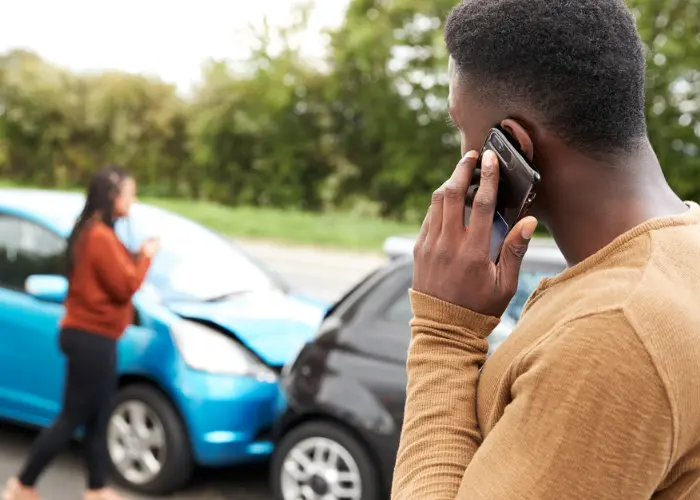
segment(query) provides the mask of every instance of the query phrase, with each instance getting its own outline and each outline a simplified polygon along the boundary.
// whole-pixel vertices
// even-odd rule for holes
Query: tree
[[[149,194],[205,198],[224,203],[298,208],[306,210],[355,209],[369,215],[421,220],[432,191],[448,176],[459,157],[458,135],[446,124],[447,58],[442,32],[443,23],[456,0],[351,0],[342,27],[330,33],[330,50],[324,65],[302,59],[294,43],[308,22],[308,6],[303,6],[290,26],[275,32],[268,27],[259,32],[253,56],[240,64],[215,60],[205,66],[202,83],[191,98],[180,97],[174,87],[157,79],[116,72],[88,75],[73,74],[26,51],[16,51],[0,56],[0,176],[17,182],[64,187],[82,185],[98,165],[111,161],[126,165],[140,181],[141,190]],[[700,201],[700,0],[630,0],[648,53],[647,115],[649,135],[672,187],[684,198]]]
[[[313,210],[322,208],[323,185],[331,169],[332,146],[327,135],[328,110],[324,100],[328,76],[305,63],[290,47],[288,40],[305,22],[303,15],[298,23],[276,34],[283,40],[283,50],[273,56],[264,49],[270,45],[271,34],[268,30],[258,34],[258,48],[249,61],[236,67],[226,62],[211,62],[206,69],[204,80],[191,105],[189,129],[195,170],[200,181],[201,189],[209,198],[228,203],[289,207]]]
[[[333,37],[334,84],[332,88],[335,129],[350,164],[344,173],[344,192],[364,194],[380,201],[382,214],[396,216],[421,214],[429,201],[429,194],[449,173],[457,159],[457,141],[442,120],[445,116],[447,89],[445,76],[447,59],[442,38],[442,25],[455,0],[400,0],[352,0],[344,25]],[[671,184],[683,197],[700,201],[700,121],[700,0],[630,0],[648,53],[647,112],[650,138]]]
[[[357,196],[367,196],[377,201],[381,215],[388,216],[416,218],[425,211],[426,197],[444,178],[458,159],[459,148],[453,131],[448,128],[445,121],[447,86],[446,76],[447,58],[440,32],[441,22],[453,2],[355,0],[351,2],[344,25],[332,37],[334,77],[329,92],[336,140],[348,161],[344,169],[335,173],[340,179],[338,191],[351,201]]]
[[[630,5],[635,13],[640,32],[646,46],[648,58],[647,75],[647,112],[648,132],[669,181],[678,194],[687,199],[700,200],[700,0],[630,0]]]
[[[95,76],[77,76],[44,61],[34,54],[16,50],[0,59],[0,127],[3,132],[3,175],[21,182],[53,186],[67,186],[84,183],[96,168],[107,162],[116,162],[128,165],[132,172],[147,185],[156,186],[163,179],[176,179],[177,171],[185,165],[184,104],[178,100],[174,86],[140,76],[120,73],[107,73]],[[168,195],[177,192],[176,185],[169,185],[164,189]]]

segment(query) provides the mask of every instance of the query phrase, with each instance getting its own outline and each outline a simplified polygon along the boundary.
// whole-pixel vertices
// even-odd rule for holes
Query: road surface
[[[288,280],[293,287],[310,295],[329,301],[336,299],[350,286],[384,262],[381,256],[330,252],[303,248],[284,248],[274,245],[255,242],[241,242],[244,248]],[[241,467],[218,470],[203,470],[196,473],[191,485],[186,490],[168,498],[175,500],[269,500],[266,465]],[[39,488],[43,500],[76,500],[81,499],[84,481],[79,450],[76,444],[49,468],[42,478]],[[36,433],[7,424],[0,424],[0,481],[4,482],[10,476],[16,473]],[[128,494],[132,500],[145,500],[151,497]]]
[[[346,290],[370,272],[385,263],[386,259],[382,255],[368,254],[360,254],[345,252],[332,252],[310,248],[284,248],[270,244],[254,242],[240,242],[244,248],[257,257],[288,280],[292,286],[321,299],[332,301],[337,298]]]

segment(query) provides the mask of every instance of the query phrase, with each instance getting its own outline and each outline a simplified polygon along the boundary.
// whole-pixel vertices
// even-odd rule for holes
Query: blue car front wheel
[[[178,413],[168,399],[158,390],[147,385],[140,384],[123,387],[116,396],[110,417],[107,439],[111,467],[115,480],[133,490],[149,494],[165,494],[177,490],[186,484],[190,477],[193,469],[192,455],[186,430]]]

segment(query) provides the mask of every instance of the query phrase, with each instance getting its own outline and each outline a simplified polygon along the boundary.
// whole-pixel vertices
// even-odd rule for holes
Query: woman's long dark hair
[[[70,278],[76,263],[75,246],[82,231],[90,222],[101,221],[113,229],[115,224],[114,211],[114,202],[120,191],[123,181],[130,177],[126,170],[116,165],[109,165],[102,168],[93,175],[88,190],[84,207],[69,237],[67,247],[67,274]]]

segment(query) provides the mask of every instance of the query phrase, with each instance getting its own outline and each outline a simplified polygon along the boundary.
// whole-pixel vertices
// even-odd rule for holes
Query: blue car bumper
[[[223,466],[246,462],[253,462],[266,459],[271,453],[273,448],[271,433],[277,411],[279,396],[278,383],[264,382],[251,378],[203,373],[187,369],[183,375],[178,396],[181,410],[186,421],[195,458],[200,465],[209,466]]]

